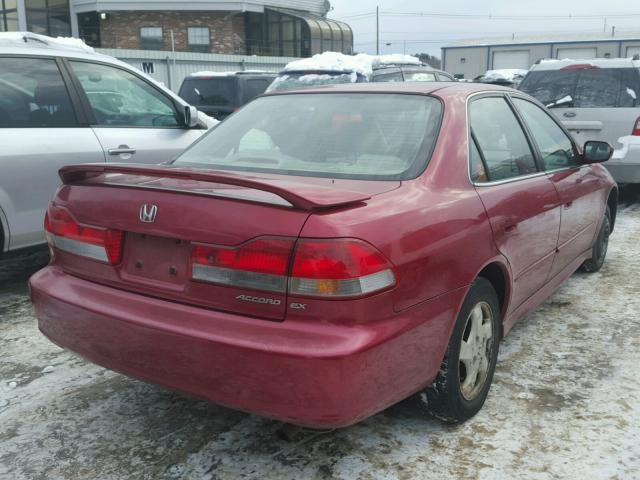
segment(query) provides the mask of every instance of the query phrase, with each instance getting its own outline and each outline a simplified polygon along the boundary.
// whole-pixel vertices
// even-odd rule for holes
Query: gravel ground
[[[279,479],[514,479],[603,479],[640,479],[640,319],[637,314],[640,309],[640,205],[635,191],[620,212],[607,263],[599,274],[577,274],[540,308],[517,325],[501,346],[500,360],[487,404],[475,418],[460,426],[447,426],[422,414],[416,402],[406,401],[353,427],[327,432],[305,430],[195,400],[106,371],[52,345],[38,332],[27,294],[26,280],[47,255],[41,252],[2,263],[0,272],[0,479],[231,479],[242,478]]]

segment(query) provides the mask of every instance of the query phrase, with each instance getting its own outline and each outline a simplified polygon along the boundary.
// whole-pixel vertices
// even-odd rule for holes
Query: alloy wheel
[[[480,302],[475,305],[467,319],[461,342],[459,360],[459,370],[460,390],[464,398],[468,401],[474,400],[484,388],[487,378],[492,357],[493,341],[493,313],[489,304],[485,302]]]

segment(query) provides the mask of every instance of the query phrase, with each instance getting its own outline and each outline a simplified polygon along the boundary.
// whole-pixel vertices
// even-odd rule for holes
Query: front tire
[[[582,266],[582,270],[589,273],[594,273],[600,270],[604,264],[608,248],[609,239],[611,231],[611,215],[609,206],[606,207],[604,218],[600,230],[592,248],[592,257],[584,262]]]
[[[500,336],[500,311],[497,295],[491,283],[480,276],[473,284],[461,308],[446,352],[438,374],[433,384],[424,391],[427,401],[427,409],[431,415],[448,423],[460,423],[474,416],[482,407],[488,395],[497,360]]]

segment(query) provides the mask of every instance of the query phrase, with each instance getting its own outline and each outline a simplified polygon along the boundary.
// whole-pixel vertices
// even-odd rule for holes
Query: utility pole
[[[376,53],[378,56],[380,52],[380,48],[379,23],[379,6],[377,6],[376,9]]]

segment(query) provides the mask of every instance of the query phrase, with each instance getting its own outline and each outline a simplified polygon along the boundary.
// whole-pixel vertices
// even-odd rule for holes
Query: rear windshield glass
[[[324,85],[358,83],[358,77],[357,73],[342,73],[320,72],[312,73],[290,72],[284,73],[277,77],[269,87],[267,91],[279,91],[296,89]]]
[[[213,77],[214,78],[190,79],[185,80],[180,90],[180,96],[188,103],[195,106],[234,106],[235,78]]]
[[[417,95],[385,94],[333,93],[329,94],[300,94],[263,97],[251,103],[211,131],[178,158],[173,165],[201,168],[259,172],[331,178],[394,180],[414,178],[424,169],[438,133],[442,111],[441,103],[435,98]]]
[[[556,106],[588,108],[633,107],[638,105],[637,101],[640,94],[640,76],[637,70],[632,68],[590,68],[586,69],[539,71],[533,71],[529,73],[519,87],[523,91],[533,96],[546,105],[551,107]]]

